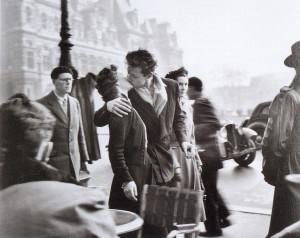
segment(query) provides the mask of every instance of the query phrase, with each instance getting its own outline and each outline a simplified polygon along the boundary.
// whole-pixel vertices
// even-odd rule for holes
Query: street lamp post
[[[61,30],[60,32],[61,40],[59,44],[60,50],[61,48],[61,53],[59,63],[60,66],[66,66],[72,68],[74,76],[76,79],[78,75],[76,70],[75,69],[72,65],[71,56],[70,52],[73,45],[70,41],[70,39],[72,35],[70,33],[70,29],[68,19],[68,1],[66,0],[61,0]]]

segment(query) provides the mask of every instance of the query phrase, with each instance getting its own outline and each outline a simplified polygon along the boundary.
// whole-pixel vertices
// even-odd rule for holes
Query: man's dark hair
[[[51,77],[53,81],[57,79],[60,74],[65,73],[69,73],[73,76],[72,68],[71,70],[69,67],[63,66],[59,66],[55,68],[54,68],[51,73]]]
[[[139,50],[129,52],[126,56],[127,64],[133,67],[140,67],[142,70],[142,74],[145,76],[149,75],[155,71],[155,67],[157,66],[157,62],[154,60],[153,56],[149,51],[142,49],[137,49]]]
[[[196,77],[190,77],[189,79],[188,86],[190,87],[194,87],[196,91],[202,92],[203,88],[203,84],[200,78]]]
[[[180,68],[176,70],[172,71],[170,71],[165,77],[165,78],[174,79],[172,80],[177,80],[178,77],[183,77],[181,76],[186,77],[188,75],[188,71],[183,67]]]

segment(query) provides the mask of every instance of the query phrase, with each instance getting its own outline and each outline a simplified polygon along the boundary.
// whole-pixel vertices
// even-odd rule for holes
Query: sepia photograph
[[[0,55],[0,237],[7,238],[118,238],[190,238],[213,237],[236,238],[300,238],[300,0],[0,0]]]

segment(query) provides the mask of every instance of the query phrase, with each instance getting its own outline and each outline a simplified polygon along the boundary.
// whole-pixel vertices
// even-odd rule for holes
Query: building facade
[[[68,5],[69,15],[69,22],[72,36],[71,41],[74,45],[71,51],[72,64],[79,71],[79,76],[83,76],[90,72],[97,74],[103,67],[109,64],[117,65],[125,73],[124,57],[128,51],[140,48],[144,48],[154,53],[159,65],[158,72],[164,75],[170,70],[182,65],[182,52],[178,47],[176,34],[171,28],[170,23],[160,23],[153,19],[141,19],[136,9],[131,5],[129,0],[70,0]],[[53,86],[49,75],[52,68],[58,64],[60,55],[58,44],[60,40],[59,34],[60,28],[60,0],[1,0],[2,33],[1,44],[1,100],[2,100],[17,92],[24,92],[31,98],[35,99],[47,93]]]

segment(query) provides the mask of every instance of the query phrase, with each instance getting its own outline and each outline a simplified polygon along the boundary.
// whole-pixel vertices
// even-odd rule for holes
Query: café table
[[[142,227],[143,223],[143,219],[138,215],[132,212],[126,211],[125,210],[109,209],[109,211],[111,214],[116,224],[116,231],[117,235],[121,235],[126,234],[132,232],[138,231]]]

